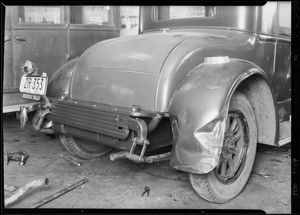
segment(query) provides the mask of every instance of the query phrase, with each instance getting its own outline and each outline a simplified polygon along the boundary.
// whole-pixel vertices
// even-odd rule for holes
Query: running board
[[[291,122],[289,121],[284,122],[280,123],[280,133],[278,145],[281,146],[282,146],[291,142]]]

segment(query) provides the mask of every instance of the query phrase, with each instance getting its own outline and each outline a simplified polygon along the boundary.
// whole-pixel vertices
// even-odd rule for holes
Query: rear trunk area
[[[154,111],[156,91],[157,85],[162,67],[170,52],[181,42],[191,37],[187,35],[175,33],[171,33],[165,34],[161,32],[154,32],[136,36],[113,39],[98,43],[90,48],[81,56],[74,73],[71,84],[70,95],[72,99],[77,99],[81,101],[93,102],[97,103],[130,108],[134,105],[138,105],[143,110]]]

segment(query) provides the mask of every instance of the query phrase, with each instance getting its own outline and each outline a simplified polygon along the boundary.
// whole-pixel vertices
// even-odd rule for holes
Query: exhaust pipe
[[[120,159],[126,158],[129,153],[125,151],[121,151],[116,153],[111,153],[110,156],[110,160],[112,161]]]
[[[143,156],[141,160],[139,160],[139,156],[134,154],[130,154],[129,152],[125,151],[121,151],[116,153],[111,153],[110,156],[110,160],[112,161],[120,159],[126,158],[132,161],[139,163],[150,163],[162,161],[170,159],[171,153],[171,152],[164,153],[150,156]]]

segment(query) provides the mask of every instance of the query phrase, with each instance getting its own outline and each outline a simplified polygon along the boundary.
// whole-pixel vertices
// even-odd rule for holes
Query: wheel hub
[[[223,146],[219,163],[215,170],[216,175],[219,180],[223,183],[227,184],[231,183],[236,180],[243,169],[245,159],[248,146],[247,142],[249,134],[247,122],[243,114],[239,111],[235,110],[236,111],[229,112],[227,120],[226,129],[226,133],[225,131]]]

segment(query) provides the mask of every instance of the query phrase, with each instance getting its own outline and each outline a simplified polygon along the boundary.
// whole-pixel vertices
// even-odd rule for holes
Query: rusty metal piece
[[[10,196],[6,198],[5,199],[5,207],[6,207],[11,204],[17,200],[30,190],[34,188],[40,187],[46,185],[48,185],[48,179],[46,178],[42,178],[44,179],[38,179],[31,182],[27,184],[20,188]]]
[[[60,157],[67,161],[68,161],[79,167],[81,164],[81,163],[77,161],[70,157],[67,157],[61,154]]]
[[[271,159],[271,161],[278,162],[278,163],[282,163],[289,164],[289,162],[288,161],[284,161],[277,159]]]
[[[72,190],[83,184],[84,184],[89,180],[85,179],[83,179],[74,184],[69,186],[70,187],[64,188],[64,189],[60,191],[55,193],[56,194],[51,195],[36,203],[30,206],[30,208],[37,208],[55,199]]]
[[[262,172],[258,172],[254,171],[255,172],[251,172],[258,175],[262,177],[270,177],[271,175],[272,174]]]
[[[5,152],[4,155],[4,159],[7,166],[10,160],[11,161],[19,161],[19,165],[24,166],[29,156],[28,155],[26,152],[15,152],[9,153],[11,152]]]
[[[14,192],[14,191],[18,190],[18,187],[14,185],[6,184],[4,184],[4,190],[11,191],[9,192]]]

